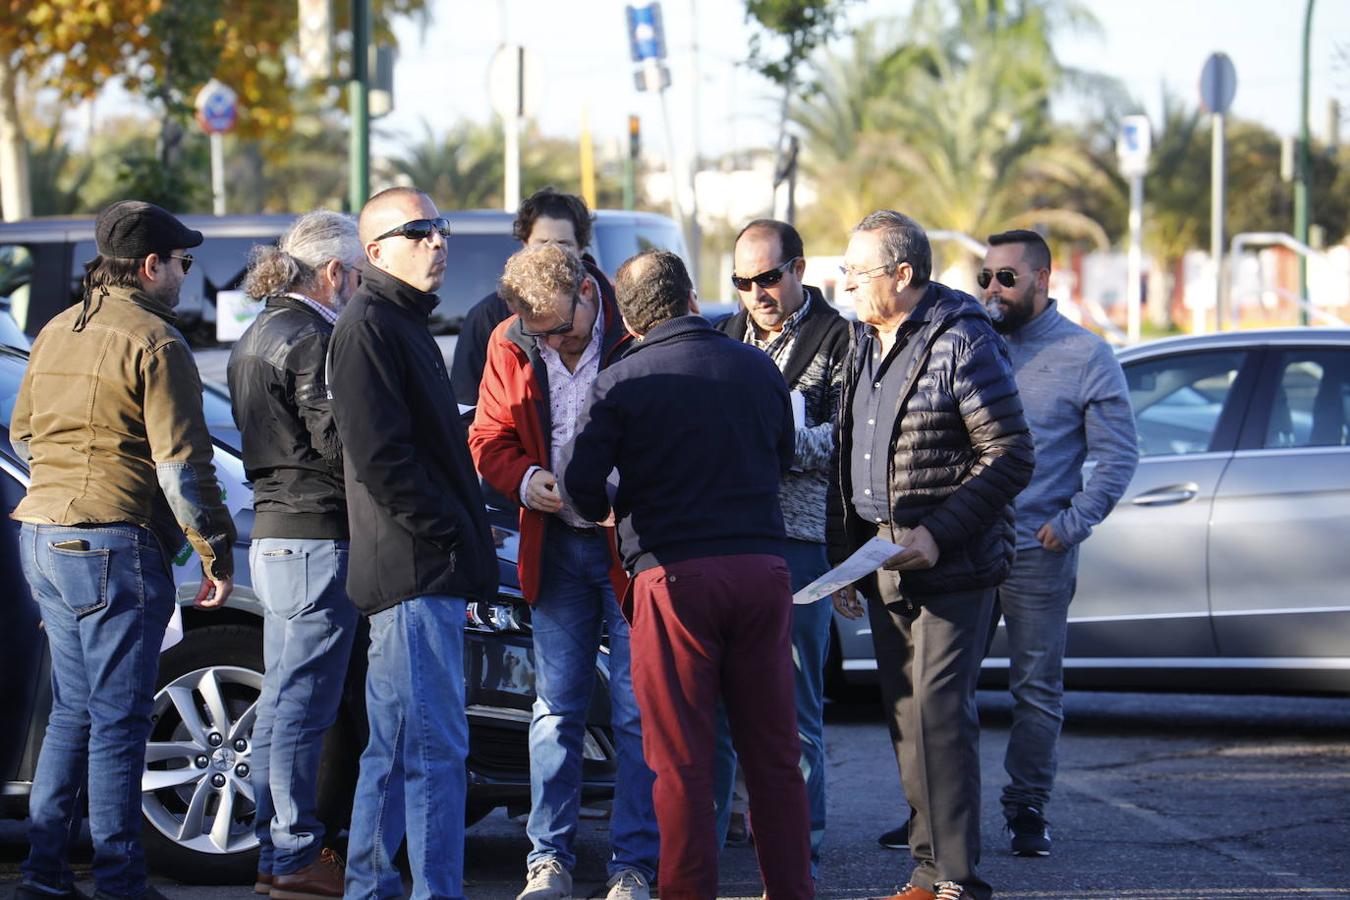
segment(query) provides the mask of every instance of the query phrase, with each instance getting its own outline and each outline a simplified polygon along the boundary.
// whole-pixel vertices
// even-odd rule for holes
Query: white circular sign
[[[232,130],[236,124],[238,112],[237,94],[229,87],[215,79],[211,79],[198,93],[195,99],[196,119],[204,130],[209,134],[226,133]]]

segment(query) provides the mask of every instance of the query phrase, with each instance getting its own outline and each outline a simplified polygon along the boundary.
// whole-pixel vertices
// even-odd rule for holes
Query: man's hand
[[[1036,538],[1041,544],[1044,549],[1055,552],[1066,552],[1068,548],[1060,539],[1054,531],[1049,521],[1040,527],[1036,534]]]
[[[525,499],[528,508],[550,514],[558,512],[562,508],[563,503],[557,488],[557,482],[554,474],[544,469],[540,469],[532,475],[526,488]]]
[[[213,609],[223,605],[233,589],[233,579],[228,576],[218,580],[203,572],[203,581],[194,600],[194,606],[203,609]]]
[[[616,517],[612,507],[607,517],[597,523],[600,527],[611,528],[616,527]]]
[[[834,607],[840,614],[849,619],[855,620],[861,618],[865,611],[862,602],[858,597],[856,587],[851,584],[831,594]]]
[[[896,534],[896,542],[907,548],[883,563],[883,568],[893,571],[917,570],[931,568],[936,565],[940,554],[935,541],[927,529],[921,526],[911,529],[905,529]]]

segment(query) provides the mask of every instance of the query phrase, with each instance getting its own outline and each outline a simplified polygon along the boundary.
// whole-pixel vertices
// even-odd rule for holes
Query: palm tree
[[[945,5],[928,0],[918,3],[895,40],[885,26],[859,30],[848,55],[827,57],[817,64],[814,88],[794,109],[794,119],[803,134],[807,172],[814,178],[821,201],[810,224],[833,232],[833,243],[868,211],[881,207],[899,208],[930,227],[950,229],[981,237],[1002,228],[1036,225],[1103,245],[1109,243],[1101,225],[1074,209],[1044,203],[1056,187],[1098,177],[1088,157],[1051,124],[1050,98],[1067,82],[1067,74],[1054,58],[1049,42],[1050,21],[1076,21],[1083,16],[1072,3],[995,0],[963,0],[952,18]]]

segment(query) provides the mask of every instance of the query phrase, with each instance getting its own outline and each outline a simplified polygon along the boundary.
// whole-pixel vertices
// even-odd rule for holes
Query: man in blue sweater
[[[791,604],[779,494],[780,476],[793,464],[796,432],[786,383],[770,356],[720,332],[695,312],[691,281],[678,255],[650,249],[625,262],[616,275],[617,304],[625,325],[638,339],[625,357],[599,372],[558,469],[567,505],[592,522],[616,515],[624,566],[633,578],[622,607],[631,628],[632,680],[641,714],[644,755],[656,776],[653,797],[660,833],[659,885],[664,900],[694,900],[718,895],[713,793],[714,722],[719,694],[725,702],[735,745],[745,768],[758,857],[767,895],[779,900],[814,896],[809,864],[808,807],[800,769],[790,642]],[[618,469],[618,487],[611,497],[610,473]]]
[[[1004,764],[1010,780],[1001,795],[1014,855],[1048,856],[1052,843],[1044,815],[1056,772],[1056,745],[1062,723],[1063,662],[1068,608],[1075,589],[1079,545],[1107,515],[1128,487],[1138,460],[1136,430],[1124,374],[1111,349],[1102,339],[1064,317],[1048,294],[1051,258],[1046,242],[1034,231],[1016,230],[993,235],[978,280],[995,327],[1005,336],[1023,405],[1036,446],[1036,465],[1031,482],[1015,499],[1017,559],[997,594],[1006,626],[1014,710]],[[1085,484],[1082,469],[1088,459],[1097,463]]]

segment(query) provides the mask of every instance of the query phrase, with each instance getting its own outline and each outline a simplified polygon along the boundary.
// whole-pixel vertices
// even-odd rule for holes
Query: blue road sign
[[[640,6],[627,6],[626,11],[630,41],[630,51],[634,62],[641,62],[648,59],[665,59],[666,51],[660,5],[656,1]]]

